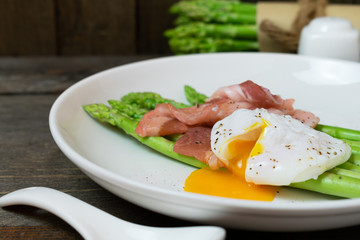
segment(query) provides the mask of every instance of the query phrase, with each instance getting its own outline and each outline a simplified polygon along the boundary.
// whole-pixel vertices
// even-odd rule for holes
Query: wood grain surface
[[[0,58],[0,196],[17,189],[34,186],[41,186],[53,188],[65,192],[82,200],[115,216],[131,222],[152,226],[160,226],[164,227],[197,225],[197,224],[168,217],[139,207],[116,196],[100,187],[80,171],[59,149],[53,140],[49,130],[48,117],[50,109],[54,101],[64,89],[89,75],[107,68],[145,59],[151,58],[154,56],[125,56],[123,57],[101,58],[27,58],[23,59],[11,58]],[[83,239],[70,225],[57,217],[43,210],[26,206],[13,206],[0,209],[0,239]],[[227,229],[227,239],[262,239],[266,238],[287,239],[348,239],[360,235],[360,226],[325,231],[288,233],[284,232],[261,232]]]
[[[32,0],[0,0],[0,55],[56,55],[56,35],[54,5],[54,1]]]
[[[116,54],[131,54],[136,52],[136,24],[135,1],[123,0],[108,0],[104,1],[92,0],[62,0],[56,2],[57,6],[57,28],[58,36],[57,40],[59,55],[77,55],[85,53],[90,55],[107,54],[113,55]]]

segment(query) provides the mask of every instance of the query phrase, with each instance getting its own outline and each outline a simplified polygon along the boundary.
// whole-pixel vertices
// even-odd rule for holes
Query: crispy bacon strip
[[[293,111],[293,106],[294,99],[282,99],[279,95],[275,95],[271,94],[270,90],[261,86],[256,84],[250,80],[238,84],[222,87],[215,91],[210,98],[210,100],[216,98],[227,98],[233,100],[237,102],[245,102],[251,104],[251,107],[247,109],[263,108],[268,109],[278,110],[283,114],[287,114]]]
[[[189,128],[187,132],[175,142],[173,149],[174,152],[185,155],[194,157],[199,160],[209,165],[209,167],[213,169],[217,169],[224,166],[222,162],[218,159],[211,149],[211,143],[210,139],[211,133],[211,127],[196,126],[198,127],[193,127]]]
[[[180,121],[173,117],[172,113],[172,109],[176,108],[170,104],[158,104],[155,109],[145,114],[139,123],[135,131],[138,135],[142,137],[151,136],[161,136],[178,133],[185,133],[188,129],[188,125]]]
[[[316,116],[313,113],[293,108],[294,99],[283,99],[278,95],[273,95],[270,90],[254,83],[249,80],[240,84],[232,85],[219,88],[218,90],[214,92],[210,99],[217,98],[228,98],[233,100],[237,102],[246,102],[251,103],[252,106],[247,109],[263,108],[267,109],[269,112],[286,115],[289,115],[296,119],[313,128],[317,125],[320,119]]]

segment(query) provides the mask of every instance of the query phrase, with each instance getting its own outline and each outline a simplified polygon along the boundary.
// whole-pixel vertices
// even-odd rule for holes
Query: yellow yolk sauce
[[[250,200],[265,201],[272,201],[275,197],[277,191],[279,191],[279,187],[263,185],[258,185],[246,182],[245,177],[246,163],[249,156],[260,154],[255,151],[262,151],[262,147],[254,141],[245,141],[237,139],[230,142],[227,148],[234,158],[229,160],[226,167],[231,171],[223,169],[217,170],[213,170],[206,168],[199,169],[192,172],[186,180],[184,190],[190,192],[210,195],[224,197]]]
[[[231,141],[228,145],[228,150],[231,154],[234,157],[227,162],[227,168],[233,173],[243,179],[245,179],[246,162],[249,157],[250,154],[256,143],[256,141],[244,141],[239,139]],[[241,151],[238,150],[241,149]]]
[[[198,169],[191,173],[185,182],[184,190],[188,192],[224,197],[241,199],[263,201],[272,201],[275,197],[276,193],[279,189],[279,187],[260,185],[256,185],[251,183],[247,183],[244,179],[242,179],[237,176],[226,170],[213,170],[206,168],[201,168],[203,169]]]

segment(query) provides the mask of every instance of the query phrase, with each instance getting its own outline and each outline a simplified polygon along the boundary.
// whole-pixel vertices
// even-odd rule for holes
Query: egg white
[[[270,113],[264,109],[246,110],[248,109],[239,109],[229,116],[217,122],[213,127],[211,135],[211,144],[212,150],[215,154],[228,168],[231,164],[232,169],[241,167],[244,163],[239,159],[234,166],[234,151],[229,151],[229,144],[235,140],[248,141],[256,141],[246,162],[245,177],[246,181],[252,183],[266,185],[288,185],[292,183],[305,181],[311,179],[315,179],[324,172],[346,161],[351,156],[351,149],[349,145],[322,132],[316,130],[287,115],[281,115]],[[242,151],[241,148],[235,151]]]

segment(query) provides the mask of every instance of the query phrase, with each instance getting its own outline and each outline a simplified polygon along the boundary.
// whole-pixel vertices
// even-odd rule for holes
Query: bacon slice
[[[317,125],[320,120],[317,116],[316,117],[313,113],[293,108],[294,99],[283,99],[278,95],[273,95],[270,90],[259,85],[249,80],[239,84],[222,87],[215,91],[209,100],[216,98],[228,98],[233,100],[237,102],[247,102],[252,106],[246,109],[264,108],[273,113],[285,115],[289,115],[296,119],[313,128]]]
[[[171,113],[175,118],[184,123],[188,125],[201,125],[212,126],[218,121],[224,118],[232,113],[237,109],[251,107],[248,103],[235,102],[230,99],[224,98],[215,98],[204,103],[200,105],[187,108],[179,109],[172,108]]]
[[[210,138],[211,134],[211,127],[196,126],[198,127],[193,127],[189,128],[187,132],[175,142],[173,149],[174,152],[185,155],[194,157],[199,160],[209,165],[209,167],[213,169],[217,169],[224,166],[222,162],[218,159],[211,149],[211,142]]]
[[[311,127],[314,128],[316,127],[320,120],[319,117],[315,116],[313,113],[297,109],[298,110],[294,110],[290,115],[294,118]]]
[[[188,127],[186,124],[181,122],[172,116],[171,109],[174,108],[171,104],[160,104],[152,111],[150,111],[144,115],[140,122],[135,130],[135,133],[142,137],[151,136],[162,136],[177,133],[183,133],[187,131]]]
[[[210,98],[210,100],[216,98],[226,98],[231,99],[237,102],[245,102],[251,104],[250,109],[262,108],[269,109],[275,109],[279,110],[284,114],[293,111],[293,106],[294,99],[283,99],[278,95],[273,95],[270,90],[261,86],[256,84],[250,80],[248,80],[240,84],[233,85],[222,87],[215,91]]]

